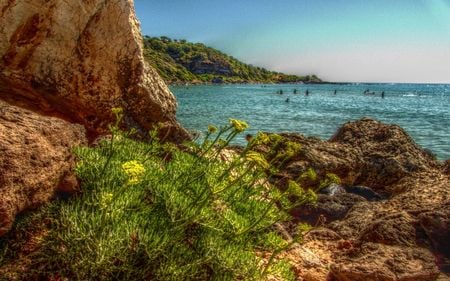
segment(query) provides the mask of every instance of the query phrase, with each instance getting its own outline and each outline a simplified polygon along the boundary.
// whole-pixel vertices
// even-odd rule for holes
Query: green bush
[[[182,151],[172,144],[162,144],[156,137],[156,132],[151,134],[152,142],[143,143],[129,138],[130,133],[120,132],[116,126],[112,129],[112,138],[103,140],[95,147],[81,147],[75,150],[79,160],[76,171],[82,183],[82,194],[65,202],[60,201],[44,209],[50,222],[50,230],[43,243],[42,248],[33,258],[37,276],[74,280],[265,280],[272,276],[291,281],[294,277],[289,264],[277,256],[294,243],[285,241],[273,226],[278,222],[290,219],[287,213],[278,208],[279,202],[288,202],[287,198],[290,194],[282,193],[267,182],[264,170],[268,164],[263,156],[251,150],[253,142],[240,154],[225,163],[221,158],[224,149],[235,136],[246,129],[247,123],[237,120],[230,120],[230,124],[218,129],[210,125],[203,143],[188,143]],[[263,253],[273,253],[269,259],[262,258]],[[121,110],[114,110],[120,120]]]

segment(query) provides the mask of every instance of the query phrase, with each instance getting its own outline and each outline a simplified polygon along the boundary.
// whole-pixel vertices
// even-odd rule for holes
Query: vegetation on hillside
[[[299,227],[292,241],[281,235],[274,225],[290,218],[289,211],[301,204],[314,201],[316,197],[313,191],[305,191],[293,182],[287,190],[281,191],[267,182],[267,174],[278,172],[273,164],[298,154],[301,146],[290,142],[277,143],[279,153],[270,155],[270,159],[255,149],[258,145],[266,145],[278,137],[261,134],[254,138],[241,153],[234,153],[226,162],[222,159],[224,151],[232,139],[247,128],[247,123],[232,119],[229,124],[220,128],[210,126],[202,143],[186,143],[181,149],[171,143],[164,143],[157,138],[156,130],[150,134],[151,141],[146,143],[131,139],[132,132],[124,133],[117,129],[122,116],[121,110],[114,109],[118,121],[112,128],[112,138],[102,140],[96,147],[81,147],[76,150],[79,160],[76,170],[82,184],[82,193],[65,201],[57,201],[20,221],[10,236],[0,240],[0,275],[2,264],[10,262],[14,265],[5,273],[20,280],[156,280],[264,280],[275,277],[279,280],[290,280],[294,278],[289,264],[278,255],[300,239],[306,227]],[[33,232],[35,252],[24,237]],[[28,256],[25,267],[20,261],[24,251]]]
[[[191,43],[184,40],[174,40],[164,37],[144,37],[144,55],[147,60],[157,71],[167,83],[289,83],[293,82],[316,83],[322,82],[316,75],[304,76],[289,75],[281,73],[270,71],[263,68],[246,64],[217,50],[200,43]]]

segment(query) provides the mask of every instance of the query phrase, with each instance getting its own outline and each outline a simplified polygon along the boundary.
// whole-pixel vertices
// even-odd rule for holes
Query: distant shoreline
[[[215,83],[209,82],[168,82],[166,83],[170,86],[192,86],[211,85],[310,85],[331,84],[337,84],[348,85],[353,83],[345,83],[323,82],[282,82],[278,83],[262,82],[257,81],[259,82],[238,82],[234,83],[230,82]]]
[[[450,83],[436,83],[420,82],[422,83],[414,82],[333,82],[329,81],[313,82],[280,82],[278,83],[262,82],[256,81],[258,82],[238,82],[234,83],[230,82],[215,83],[209,82],[165,82],[170,86],[190,86],[213,85],[383,85],[381,84],[390,85],[446,85],[450,85]]]

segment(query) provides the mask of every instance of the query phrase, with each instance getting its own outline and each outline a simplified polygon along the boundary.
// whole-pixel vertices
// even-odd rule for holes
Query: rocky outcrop
[[[301,144],[303,148],[300,154],[290,160],[284,168],[288,177],[294,178],[312,167],[320,176],[330,172],[339,176],[343,184],[349,186],[364,186],[372,188],[376,192],[387,195],[399,193],[408,188],[408,184],[403,180],[414,177],[420,173],[434,172],[442,167],[433,157],[417,145],[407,133],[400,127],[396,125],[388,125],[368,118],[355,122],[346,123],[328,142],[295,134],[282,134],[288,140]]]
[[[91,141],[103,134],[108,133],[108,125],[115,121],[111,109],[120,106],[124,111],[123,128],[134,128],[144,136],[157,124],[161,135],[170,140],[183,140],[189,137],[187,133],[175,120],[176,100],[155,71],[145,63],[139,25],[136,19],[132,0],[115,1],[95,0],[90,1],[80,0],[1,0],[0,5],[0,184],[0,236],[10,228],[16,214],[47,202],[59,191],[73,191],[78,186],[71,172],[73,164],[72,146],[87,144],[86,137]]]
[[[55,0],[6,0],[0,2],[0,97],[14,104],[18,104],[46,115],[57,116],[72,122],[83,124],[92,138],[106,132],[108,126],[113,120],[110,108],[123,107],[125,114],[124,122],[127,127],[133,127],[144,133],[150,129],[157,123],[161,123],[165,135],[177,140],[186,138],[187,134],[178,124],[175,119],[176,102],[174,97],[153,69],[144,62],[142,40],[135,14],[132,0],[116,1],[94,0],[90,1],[76,0],[71,1]]]
[[[340,281],[359,280],[394,281],[405,280],[437,280],[449,271],[450,250],[449,246],[450,216],[450,181],[445,167],[414,142],[403,129],[395,125],[388,125],[369,119],[364,119],[346,124],[328,141],[323,141],[298,135],[289,134],[283,135],[287,140],[302,144],[301,151],[282,166],[279,177],[296,180],[310,168],[315,170],[318,178],[322,178],[328,173],[336,173],[341,179],[342,187],[334,185],[322,191],[316,205],[304,206],[298,209],[294,213],[298,220],[324,226],[327,231],[311,232],[305,239],[305,247],[314,252],[321,253],[323,267],[309,268],[300,260],[298,267],[302,270],[301,276],[306,277],[313,272],[316,280],[336,280]]]
[[[54,117],[46,117],[24,109],[10,105],[0,100],[0,236],[10,229],[16,215],[23,211],[37,207],[49,201],[58,192],[75,192],[78,187],[76,179],[73,173],[74,157],[72,153],[73,147],[87,144],[84,128],[80,125],[75,125]]]
[[[229,63],[219,59],[213,60],[199,56],[193,59],[186,67],[194,74],[211,74],[229,76],[233,76],[233,71]]]

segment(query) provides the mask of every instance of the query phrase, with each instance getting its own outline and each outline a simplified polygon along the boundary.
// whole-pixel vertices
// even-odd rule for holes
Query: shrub
[[[288,214],[277,207],[279,201],[288,202],[285,197],[289,196],[268,184],[261,166],[267,168],[265,158],[248,148],[228,162],[220,161],[222,151],[234,137],[246,128],[247,124],[238,120],[231,120],[231,124],[218,129],[211,126],[202,144],[188,143],[183,151],[169,144],[163,144],[152,134],[152,142],[144,143],[129,138],[129,134],[118,131],[116,126],[112,128],[112,138],[102,140],[96,148],[82,147],[76,149],[79,161],[76,171],[82,182],[82,194],[65,202],[59,202],[51,206],[51,229],[40,251],[34,259],[40,275],[54,278],[76,280],[263,280],[273,276],[286,280],[294,279],[289,263],[278,258],[278,254],[292,245],[283,239],[273,227],[275,223],[289,219]],[[273,253],[269,259],[264,259],[256,253]],[[304,195],[295,190],[297,196],[302,199]],[[116,110],[115,114],[120,119],[121,113]]]

